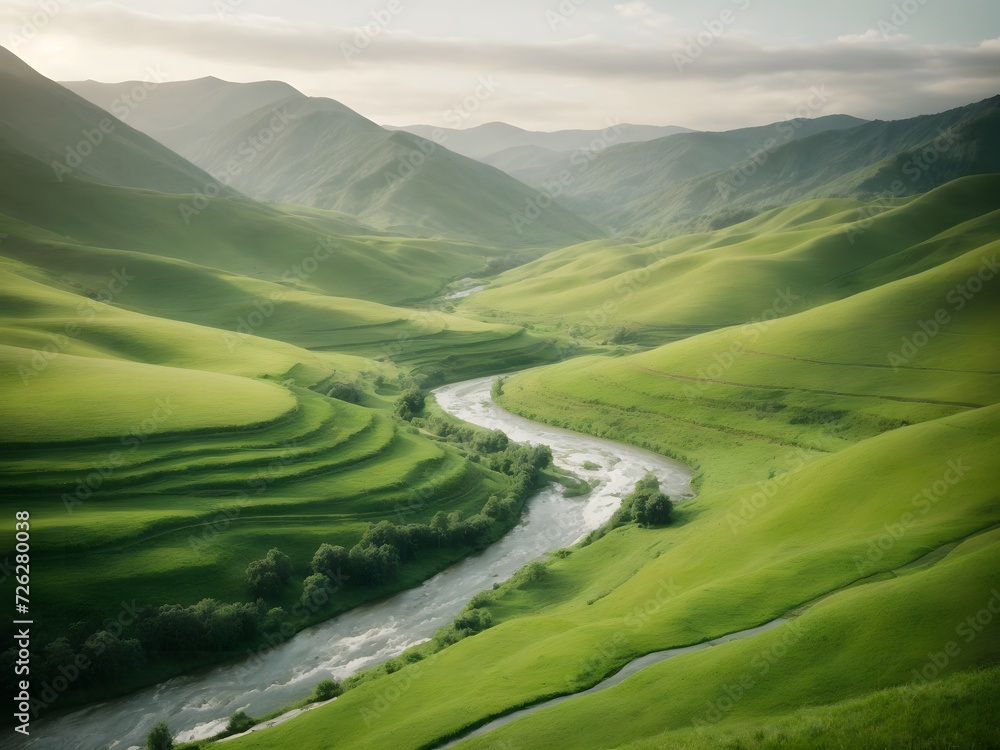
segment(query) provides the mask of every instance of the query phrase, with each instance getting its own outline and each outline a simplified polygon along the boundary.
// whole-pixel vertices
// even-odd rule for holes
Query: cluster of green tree
[[[51,706],[66,693],[86,693],[129,682],[143,671],[151,661],[174,660],[199,652],[233,653],[257,641],[267,630],[268,618],[264,602],[226,604],[206,598],[193,606],[165,605],[157,607],[136,607],[105,623],[95,632],[82,623],[75,624],[67,634],[40,646],[33,654],[32,669],[33,684],[37,686],[31,709],[34,714]],[[0,655],[0,689],[13,689],[15,651],[9,650]]]
[[[425,393],[417,387],[412,387],[405,390],[396,401],[394,407],[395,414],[406,421],[410,421],[414,415],[420,412],[424,409],[426,397]]]
[[[616,527],[632,521],[643,527],[668,524],[671,520],[673,505],[670,499],[660,491],[659,479],[651,473],[647,473],[644,478],[637,482],[633,491],[623,499],[622,504],[612,517]]]
[[[278,596],[291,577],[293,566],[289,557],[274,547],[268,553],[265,558],[251,562],[246,571],[246,579],[252,598],[273,598]]]
[[[329,700],[364,684],[397,672],[406,666],[420,661],[463,639],[489,628],[493,623],[492,613],[486,608],[496,603],[499,596],[541,579],[547,572],[546,566],[538,560],[527,563],[503,584],[495,583],[493,589],[479,592],[473,596],[453,622],[438,629],[430,640],[413,647],[396,657],[388,659],[379,665],[347,677],[342,683],[329,679],[321,681],[307,699],[288,705],[262,717],[249,717],[240,710],[231,716],[226,730],[212,737],[213,741],[246,731],[255,725],[307,704]],[[345,558],[335,550],[344,549],[323,545],[314,559],[313,567],[336,573]],[[572,551],[564,549],[551,553],[557,557],[567,557]]]
[[[503,535],[519,518],[524,502],[535,489],[542,470],[552,461],[549,447],[514,444],[501,430],[472,430],[436,417],[426,421],[441,437],[462,445],[477,461],[510,477],[506,495],[490,497],[480,512],[463,520],[459,512],[437,512],[428,523],[396,524],[387,521],[371,524],[360,541],[349,550],[323,543],[312,558],[312,574],[305,579],[301,603],[288,614],[280,607],[268,608],[266,601],[281,597],[292,576],[294,567],[289,557],[276,548],[247,566],[246,577],[251,603],[224,604],[208,598],[192,606],[168,605],[135,608],[127,617],[107,621],[100,627],[79,622],[68,634],[41,646],[35,655],[44,708],[65,692],[82,693],[103,690],[134,678],[151,663],[190,657],[191,653],[231,653],[262,642],[267,636],[288,627],[290,620],[306,618],[329,600],[331,591],[344,585],[380,585],[397,579],[401,566],[426,549],[482,549]],[[443,638],[454,640],[489,627],[490,615],[486,613],[462,613]],[[10,649],[0,654],[0,689],[12,688],[16,650]],[[410,415],[423,409],[423,393],[411,388],[399,398]]]
[[[589,544],[601,538],[612,530],[633,522],[641,527],[645,527],[669,524],[672,519],[673,504],[669,497],[661,492],[658,478],[648,472],[644,478],[637,482],[633,491],[623,499],[622,504],[605,524],[589,533],[584,540],[583,545]]]
[[[545,446],[530,447],[509,442],[505,434],[498,430],[471,435],[469,439],[485,450],[492,450],[482,458],[483,463],[511,477],[508,492],[504,497],[491,496],[480,513],[463,520],[458,512],[438,511],[428,523],[396,524],[386,520],[370,524],[359,542],[348,551],[344,547],[322,544],[315,553],[311,564],[313,575],[306,579],[303,598],[333,582],[338,586],[349,580],[352,585],[377,585],[393,580],[401,566],[424,550],[468,546],[481,549],[496,540],[519,515],[524,502],[534,489],[542,470],[551,460],[551,451]]]

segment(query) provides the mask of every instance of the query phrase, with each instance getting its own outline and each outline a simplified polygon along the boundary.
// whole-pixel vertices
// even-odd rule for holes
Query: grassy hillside
[[[1,153],[0,162],[9,178],[0,185],[0,213],[92,246],[118,248],[188,261],[311,291],[392,303],[422,299],[436,295],[449,280],[482,270],[490,260],[506,253],[470,244],[387,237],[345,236],[342,218],[322,211],[279,211],[245,201],[190,195],[182,196],[99,185],[69,176],[59,183],[40,163],[10,152]],[[60,211],[52,212],[48,201],[59,201]],[[195,211],[186,223],[180,209]]]
[[[501,402],[524,416],[660,450],[697,466],[700,498],[678,509],[679,519],[666,528],[625,527],[549,561],[543,577],[485,602],[498,625],[388,677],[356,688],[333,703],[265,733],[234,741],[233,748],[429,746],[515,708],[590,686],[637,655],[702,642],[789,615],[791,622],[749,638],[676,657],[641,671],[614,688],[559,704],[462,744],[467,747],[662,746],[677,737],[695,747],[773,726],[798,738],[811,736],[810,717],[828,713],[845,726],[844,700],[866,708],[865,721],[891,736],[918,737],[915,727],[900,728],[895,712],[901,701],[929,696],[931,715],[945,714],[950,689],[934,679],[956,674],[949,686],[980,684],[963,670],[1000,665],[1000,638],[986,627],[995,615],[972,628],[965,621],[996,602],[992,573],[1000,562],[1000,468],[994,458],[1000,444],[1000,341],[995,324],[1000,298],[986,287],[957,303],[952,293],[975,278],[998,249],[996,240],[984,236],[975,247],[875,289],[764,325],[733,326],[629,357],[572,361],[508,378]],[[948,321],[894,366],[888,357],[944,309]],[[928,730],[934,741],[989,736],[982,722],[965,729],[944,721]]]
[[[676,223],[685,224],[685,231],[726,226],[769,209],[812,198],[869,198],[882,195],[884,202],[925,192],[963,176],[1000,171],[1000,159],[991,134],[996,131],[998,97],[939,114],[896,121],[864,122],[840,116],[782,122],[767,127],[721,133],[682,134],[646,143],[615,146],[574,171],[573,182],[566,189],[567,205],[623,233],[653,238],[680,233]]]
[[[307,97],[289,86],[273,81],[239,84],[209,78],[157,85],[133,120],[136,127],[168,145],[227,185],[263,201],[333,209],[358,217],[381,230],[418,237],[444,237],[499,247],[561,246],[571,242],[605,235],[603,229],[555,204],[539,215],[529,210],[538,193],[500,171],[453,152],[441,144],[408,133],[386,130],[332,99]],[[114,107],[131,84],[102,84],[90,81],[67,84],[99,107]],[[528,212],[529,218],[517,224],[512,217]]]
[[[719,132],[693,132],[667,135],[654,140],[629,142],[627,128],[590,161],[585,163],[567,158],[563,164],[550,167],[547,174],[537,174],[536,179],[551,179],[562,169],[570,169],[575,179],[567,188],[567,195],[578,205],[585,205],[616,228],[629,227],[634,218],[629,211],[633,203],[659,199],[665,190],[688,179],[727,168],[745,159],[769,139],[780,140],[781,144],[821,132],[854,128],[865,121],[845,115],[832,115],[809,119],[796,119],[770,125]]]
[[[1000,156],[993,137],[1000,119],[1000,98],[995,98],[940,114],[899,121],[869,123],[850,130],[821,133],[769,149],[762,142],[755,153],[724,170],[690,180],[629,204],[628,231],[657,236],[672,222],[702,216],[691,224],[724,225],[769,208],[809,198],[832,197],[868,198],[879,197],[882,204],[890,204],[896,199],[924,192],[964,176],[1000,171]]]
[[[290,203],[338,210],[358,217],[375,227],[413,236],[456,238],[498,247],[555,246],[603,235],[603,230],[557,205],[517,225],[511,217],[524,213],[537,193],[496,169],[451,152],[439,144],[402,132],[388,132],[333,100],[295,96],[244,116],[209,134],[190,155],[195,162],[216,175],[237,163],[230,184],[256,198],[272,203]],[[247,157],[241,155],[246,143],[269,127],[276,133],[271,144]],[[276,111],[282,114],[280,126],[275,124]]]
[[[129,124],[188,159],[206,135],[236,118],[291,96],[305,96],[288,84],[275,81],[235,83],[210,76],[191,81],[158,82],[154,88],[139,81],[104,83],[91,80],[60,83],[64,87],[109,112],[133,96],[137,87],[149,90],[142,93],[142,105],[129,114]]]
[[[427,139],[442,139],[452,151],[491,164],[494,157],[504,151],[512,149],[536,149],[568,155],[574,152],[588,149],[593,141],[601,138],[603,130],[564,130],[548,132],[530,131],[506,123],[494,122],[473,127],[460,129],[420,125],[401,127],[387,127],[388,130],[402,130]],[[678,133],[693,132],[688,129],[677,126],[655,126],[620,123],[621,134],[617,142],[625,143],[650,141]]]
[[[0,117],[0,147],[30,156],[42,161],[51,177],[64,178],[71,174],[109,184],[176,192],[212,191],[224,195],[236,194],[208,174],[120,119],[134,109],[121,103],[114,113],[106,111],[37,73],[7,49],[0,47],[0,97],[5,102]]]
[[[51,347],[94,356],[113,355],[157,364],[178,362],[199,369],[214,367],[256,375],[299,364],[313,368],[320,353],[339,353],[387,361],[430,374],[448,372],[450,377],[472,376],[556,357],[554,340],[536,336],[517,326],[481,323],[433,309],[415,310],[303,291],[198,265],[139,253],[72,243],[22,223],[0,220],[9,237],[0,248],[0,257],[8,260],[0,276],[0,319],[10,342],[25,346]],[[302,348],[276,346],[262,357],[257,336],[289,343]],[[184,327],[163,325],[166,319],[208,327],[192,337]],[[133,349],[129,337],[133,330],[144,339],[141,349]]]
[[[1000,223],[1000,176],[985,175],[957,180],[927,194],[905,200],[893,207],[847,200],[818,200],[776,209],[744,223],[710,233],[685,235],[667,241],[621,244],[610,241],[592,242],[564,249],[502,275],[489,289],[470,298],[461,309],[502,319],[545,320],[600,339],[621,328],[619,341],[661,342],[744,321],[762,321],[809,309],[910,275],[957,256],[996,236]]]

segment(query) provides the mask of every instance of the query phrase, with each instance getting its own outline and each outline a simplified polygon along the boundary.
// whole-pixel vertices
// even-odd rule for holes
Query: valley
[[[1000,98],[968,85],[964,104],[888,119],[812,110],[764,124],[698,129],[609,118],[608,125],[543,129],[493,121],[383,126],[344,102],[277,80],[52,81],[5,46],[0,48],[0,496],[10,528],[0,545],[3,590],[12,598],[30,583],[30,644],[0,650],[0,683],[16,697],[3,744],[30,750],[425,748],[983,748],[999,746],[1000,630]],[[352,72],[360,76],[412,32],[388,32]],[[644,2],[615,10],[660,28]]]

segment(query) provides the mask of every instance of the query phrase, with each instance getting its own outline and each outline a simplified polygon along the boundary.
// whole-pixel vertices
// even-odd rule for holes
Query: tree
[[[474,633],[477,633],[488,628],[492,625],[492,614],[486,609],[473,608],[464,610],[454,621],[455,628],[461,630],[468,630]]]
[[[243,710],[237,710],[230,718],[226,728],[227,733],[236,734],[245,732],[252,728],[256,723],[253,719],[246,715]]]
[[[313,692],[312,701],[316,702],[329,700],[342,694],[342,687],[336,680],[330,679],[326,679],[317,684]]]
[[[343,546],[332,546],[324,542],[317,550],[311,562],[311,567],[314,573],[322,574],[338,584],[343,577],[343,572],[347,569],[349,562],[349,553]]]
[[[417,413],[423,410],[425,403],[425,395],[419,388],[409,388],[400,395],[395,404],[395,413],[403,419],[408,421]]]
[[[501,452],[507,448],[509,441],[508,436],[502,431],[498,429],[494,429],[487,432],[474,434],[472,441],[472,448],[479,453],[486,454],[491,454]]]
[[[290,578],[293,570],[292,562],[288,556],[276,548],[272,548],[268,553],[266,558],[273,566],[274,571],[278,576],[282,585],[286,584]]]
[[[252,561],[248,566],[246,573],[246,579],[252,595],[256,598],[271,598],[279,595],[283,587],[290,579],[293,567],[290,558],[276,548],[272,548],[264,559]]]
[[[96,633],[85,642],[85,652],[92,662],[92,672],[99,679],[131,674],[139,670],[145,660],[145,654],[138,639],[121,639],[104,630]]]
[[[161,720],[154,725],[148,733],[146,746],[148,750],[172,750],[173,746],[173,741],[168,728],[166,721]]]
[[[551,463],[553,458],[550,446],[540,444],[532,447],[529,453],[529,461],[534,468],[541,470]]]
[[[673,509],[673,504],[667,496],[657,491],[654,495],[647,499],[646,507],[647,523],[654,525],[666,524],[670,522]]]
[[[325,575],[321,573],[317,573],[305,578],[303,586],[303,592],[300,600],[302,604],[318,608],[324,605],[329,599],[332,592],[332,586],[329,578]]]
[[[612,519],[615,525],[633,520],[641,526],[666,524],[670,521],[673,508],[673,504],[668,497],[659,491],[659,479],[651,473],[647,473],[644,478],[636,483],[634,491],[624,498],[622,506]]]
[[[660,485],[659,480],[653,473],[647,472],[644,477],[635,483],[635,491],[646,490],[659,490]]]
[[[282,587],[280,578],[269,561],[265,560],[254,560],[247,566],[246,579],[251,592],[254,597],[271,598],[279,595]]]

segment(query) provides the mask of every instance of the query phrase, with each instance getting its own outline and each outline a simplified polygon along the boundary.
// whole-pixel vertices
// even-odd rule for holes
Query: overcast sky
[[[774,122],[790,115],[847,113],[867,118],[891,119],[939,111],[1000,93],[1000,2],[996,0],[745,0],[607,2],[603,0],[330,0],[198,0],[91,2],[84,0],[6,0],[0,8],[0,41],[45,75],[56,80],[120,81],[147,77],[152,70],[170,81],[212,76],[235,81],[282,79],[309,95],[333,97],[379,123],[468,126],[499,120],[534,129],[596,128],[612,121],[721,129]]]

